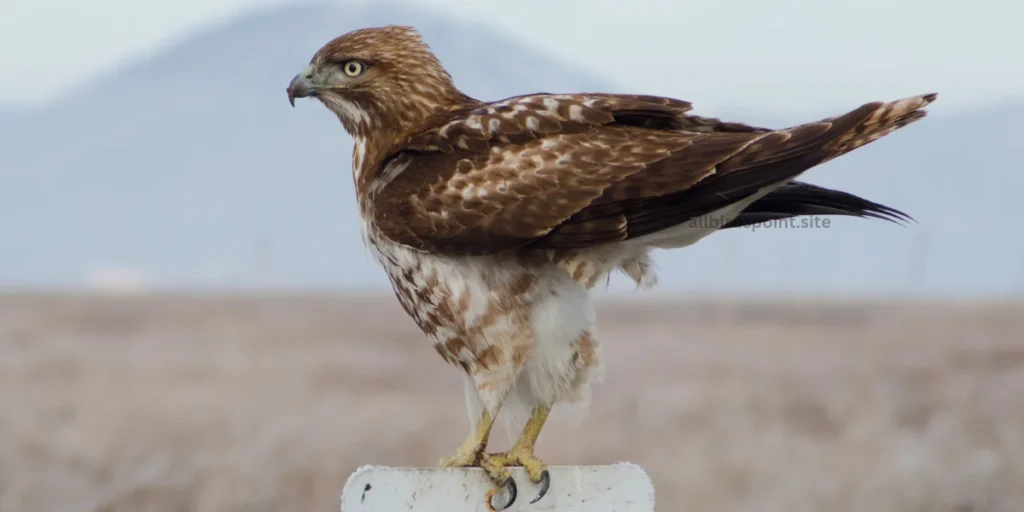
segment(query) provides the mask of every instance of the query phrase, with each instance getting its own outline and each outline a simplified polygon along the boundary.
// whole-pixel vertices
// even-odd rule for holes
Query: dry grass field
[[[282,297],[246,298],[205,297],[97,298],[66,296],[0,296],[0,512],[335,511],[346,475],[362,463],[431,466],[462,442],[467,426],[459,377],[439,359],[391,298]],[[540,441],[539,452],[552,464],[602,464],[628,460],[643,465],[655,480],[659,511],[842,512],[1018,512],[1024,509],[1024,303],[907,303],[755,301],[646,301],[602,302],[600,317],[607,369],[588,413],[556,411]],[[510,436],[501,432],[494,448],[507,446]]]

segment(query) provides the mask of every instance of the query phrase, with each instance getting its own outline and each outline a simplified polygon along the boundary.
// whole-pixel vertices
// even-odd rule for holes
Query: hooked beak
[[[289,103],[294,107],[296,98],[302,98],[312,96],[318,92],[318,88],[312,80],[313,75],[312,70],[312,65],[300,73],[295,76],[291,81],[287,89]]]

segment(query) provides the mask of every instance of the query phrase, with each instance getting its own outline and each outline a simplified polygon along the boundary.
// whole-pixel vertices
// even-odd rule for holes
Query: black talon
[[[503,506],[499,507],[494,507],[493,503],[488,503],[495,512],[499,511],[504,510],[512,506],[515,501],[517,497],[518,492],[517,485],[511,476],[506,479],[503,487],[507,487],[509,491],[509,498],[507,502]]]
[[[541,489],[537,497],[533,499],[530,503],[531,504],[535,503],[541,499],[545,496],[549,489],[550,483],[550,476],[548,470],[544,469],[541,475],[541,481],[540,483]]]

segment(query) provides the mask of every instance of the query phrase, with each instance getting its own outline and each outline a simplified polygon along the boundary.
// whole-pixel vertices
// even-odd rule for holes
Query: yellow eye
[[[357,76],[363,72],[363,66],[361,62],[355,61],[348,61],[343,65],[343,69],[344,73],[348,76],[353,77]]]

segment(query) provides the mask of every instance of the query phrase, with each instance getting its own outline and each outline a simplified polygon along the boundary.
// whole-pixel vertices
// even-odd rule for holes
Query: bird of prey
[[[908,221],[903,212],[850,194],[794,180],[807,170],[874,141],[925,116],[923,108],[938,97],[932,93],[894,101],[868,103],[842,115],[778,130],[694,115],[689,101],[648,95],[592,93],[537,93],[484,102],[462,93],[434,53],[412,27],[388,26],[353,30],[326,43],[287,87],[288,99],[313,97],[335,114],[354,141],[352,170],[365,241],[387,274],[399,301],[445,361],[461,371],[472,433],[442,467],[482,467],[496,484],[492,494],[508,489],[506,507],[515,500],[516,485],[507,468],[521,465],[544,492],[551,484],[545,463],[534,455],[535,441],[553,405],[584,399],[601,360],[590,290],[618,270],[642,286],[654,283],[650,251],[688,246],[717,230],[807,215],[840,215]],[[488,454],[488,438],[499,410],[522,414],[526,424],[511,450]]]

